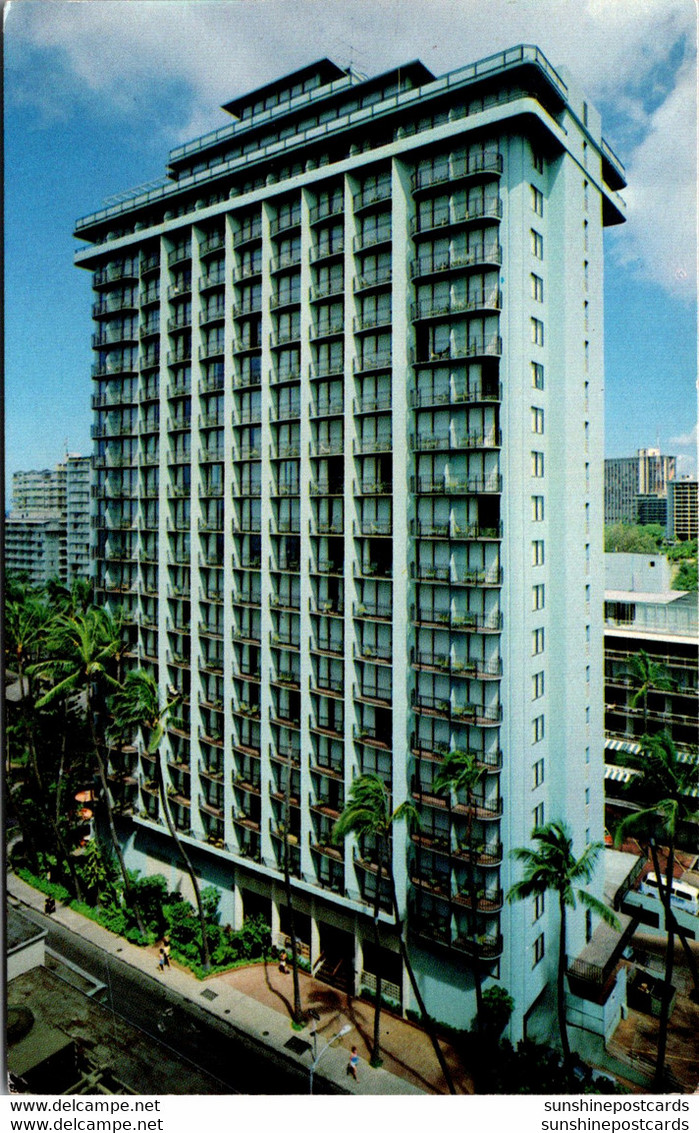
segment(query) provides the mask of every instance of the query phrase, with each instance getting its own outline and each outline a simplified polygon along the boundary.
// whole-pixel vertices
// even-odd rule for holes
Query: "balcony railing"
[[[483,266],[500,266],[502,262],[502,247],[498,244],[493,244],[458,253],[452,253],[446,252],[435,255],[418,257],[411,263],[410,274],[413,279],[457,270]]]

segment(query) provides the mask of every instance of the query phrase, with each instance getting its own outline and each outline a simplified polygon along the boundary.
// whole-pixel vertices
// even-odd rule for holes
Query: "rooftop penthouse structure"
[[[624,169],[602,137],[599,114],[536,47],[520,46],[437,78],[418,61],[369,80],[324,60],[228,103],[229,124],[171,152],[165,181],[123,196],[78,222],[78,265],[93,272],[96,562],[100,596],[125,609],[132,628],[132,659],[185,697],[165,736],[172,813],[204,878],[218,886],[231,922],[262,909],[280,940],[288,927],[281,865],[289,846],[298,931],[313,971],[357,990],[375,981],[372,916],[377,870],[372,839],[337,845],[331,834],[357,774],[381,775],[394,807],[410,798],[420,811],[420,829],[395,826],[389,848],[397,895],[429,1011],[461,1027],[474,1015],[474,964],[514,995],[513,1035],[521,1034],[556,969],[554,905],[507,905],[503,897],[517,873],[508,851],[528,842],[533,825],[557,817],[569,822],[578,852],[603,831],[602,579],[592,571],[602,554],[603,489],[602,227],[623,221]],[[124,752],[112,773],[126,815],[129,859],[155,870],[169,854],[149,753]],[[381,911],[384,991],[406,1007],[412,1005],[386,888]],[[433,785],[446,751],[472,751],[483,773],[471,797],[438,795]],[[571,917],[569,947],[574,955],[592,929],[582,912]],[[285,822],[285,793],[290,774],[290,820]]]

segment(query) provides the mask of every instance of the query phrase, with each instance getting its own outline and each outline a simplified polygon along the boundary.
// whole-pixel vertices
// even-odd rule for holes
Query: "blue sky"
[[[606,451],[608,456],[631,455],[637,448],[656,444],[680,457],[680,472],[696,474],[696,18],[693,0],[409,0],[128,0],[89,0],[15,0],[5,6],[5,285],[6,289],[5,430],[7,497],[13,470],[53,466],[66,451],[90,452],[90,277],[73,266],[74,220],[98,207],[106,196],[162,176],[170,147],[226,122],[220,103],[324,55],[372,75],[417,57],[438,74],[519,42],[537,43],[555,66],[567,66],[602,113],[605,137],[628,168],[628,224],[605,234]]]

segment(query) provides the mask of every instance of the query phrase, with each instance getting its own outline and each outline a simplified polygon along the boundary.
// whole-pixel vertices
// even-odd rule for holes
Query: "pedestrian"
[[[288,973],[287,957],[287,953],[285,949],[282,949],[280,954],[279,967],[279,971],[284,974]]]
[[[162,945],[159,950],[159,954],[158,963],[159,969],[162,973],[164,971],[166,955],[165,957],[165,950]]]
[[[170,943],[168,938],[165,938],[164,941],[163,948],[164,966],[170,968],[170,962],[169,958],[170,954]]]
[[[355,1080],[358,1081],[358,1076],[357,1071],[359,1060],[358,1050],[356,1046],[352,1046],[349,1060],[347,1068],[347,1073],[352,1075]]]

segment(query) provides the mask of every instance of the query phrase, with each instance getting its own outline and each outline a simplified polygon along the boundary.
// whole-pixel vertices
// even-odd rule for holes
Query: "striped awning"
[[[630,769],[624,768],[611,764],[605,764],[605,772],[604,777],[606,782],[608,780],[616,782],[629,783],[639,772]]]

